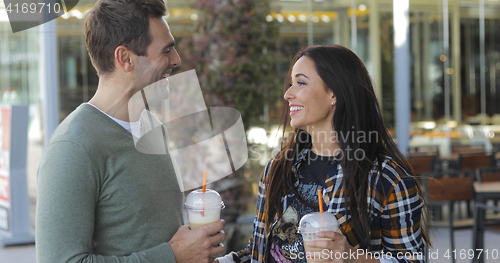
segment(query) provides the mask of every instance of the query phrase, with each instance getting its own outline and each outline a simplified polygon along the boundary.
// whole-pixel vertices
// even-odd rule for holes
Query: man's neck
[[[100,77],[99,84],[96,92],[89,102],[107,114],[117,119],[129,122],[134,122],[140,120],[140,115],[144,108],[134,104],[133,106],[130,100],[132,98],[134,89],[130,85],[123,81],[117,80],[115,82],[114,78],[108,77]]]

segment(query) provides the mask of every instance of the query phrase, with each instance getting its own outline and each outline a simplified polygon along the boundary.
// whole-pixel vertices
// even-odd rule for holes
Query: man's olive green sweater
[[[144,154],[136,150],[132,135],[117,123],[89,104],[82,104],[59,125],[45,148],[38,173],[38,192],[36,218],[36,239],[37,259],[39,263],[74,262],[175,262],[173,252],[167,243],[183,223],[182,210],[183,197],[178,184],[170,156],[166,154]]]

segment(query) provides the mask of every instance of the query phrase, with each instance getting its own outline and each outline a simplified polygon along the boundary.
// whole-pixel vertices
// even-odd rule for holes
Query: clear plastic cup
[[[298,229],[298,233],[302,235],[304,242],[304,246],[307,262],[312,262],[316,261],[320,262],[325,261],[331,261],[330,255],[323,253],[321,248],[311,248],[306,245],[306,241],[321,240],[330,240],[327,238],[320,238],[316,236],[316,233],[327,231],[338,231],[340,225],[337,219],[333,214],[326,212],[322,213],[318,212],[314,212],[303,216],[299,223]]]
[[[187,196],[185,204],[188,214],[189,225],[191,229],[195,229],[208,224],[213,223],[220,220],[220,211],[225,207],[218,192],[207,188],[205,192],[200,189],[193,191]]]

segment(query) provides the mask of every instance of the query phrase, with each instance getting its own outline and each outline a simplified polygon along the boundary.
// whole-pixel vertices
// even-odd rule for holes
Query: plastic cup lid
[[[326,212],[322,213],[318,212],[313,212],[315,213],[310,213],[302,217],[299,223],[298,229],[298,233],[313,233],[323,231],[337,231],[339,228],[339,223],[336,217],[331,213]]]
[[[221,210],[225,207],[218,192],[207,188],[204,194],[202,189],[198,189],[189,193],[186,199],[185,206],[186,208],[195,210],[200,209],[214,208],[219,207]]]

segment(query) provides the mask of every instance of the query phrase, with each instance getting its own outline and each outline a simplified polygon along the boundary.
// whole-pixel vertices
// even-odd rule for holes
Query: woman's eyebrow
[[[301,73],[297,73],[295,76],[296,78],[300,76],[302,76],[306,78],[307,80],[308,78],[305,74]]]

